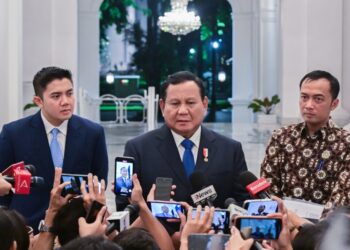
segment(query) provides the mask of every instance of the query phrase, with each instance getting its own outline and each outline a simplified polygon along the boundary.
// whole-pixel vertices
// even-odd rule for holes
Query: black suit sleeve
[[[104,179],[107,184],[108,182],[108,157],[106,145],[105,136],[104,131],[102,127],[99,127],[98,136],[96,142],[94,156],[92,164],[94,170],[93,174],[98,176],[100,179]]]

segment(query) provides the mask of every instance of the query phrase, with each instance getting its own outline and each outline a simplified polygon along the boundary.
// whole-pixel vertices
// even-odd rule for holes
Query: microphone
[[[119,232],[120,232],[128,228],[130,224],[130,216],[133,216],[134,214],[138,214],[140,209],[138,205],[136,204],[130,204],[122,211],[117,211],[112,213],[107,219],[110,223],[107,227],[105,231],[106,236],[107,235],[111,234],[115,229]]]
[[[241,216],[248,215],[248,211],[245,209],[239,206],[237,201],[233,198],[227,198],[224,203],[224,205],[230,212],[230,218],[231,222],[234,220],[236,216]]]
[[[269,192],[265,192],[269,189],[270,185],[270,184],[266,179],[262,177],[258,179],[254,174],[249,171],[243,171],[239,176],[238,180],[241,185],[246,188],[246,189],[249,193],[251,197],[256,198],[265,199],[270,198]]]
[[[190,176],[190,180],[192,187],[195,192],[191,196],[193,203],[196,205],[202,204],[202,205],[206,204],[210,207],[214,206],[213,203],[217,196],[217,194],[213,185],[211,185],[207,186],[207,181],[205,176],[203,172],[197,171]]]
[[[34,176],[30,178],[30,187],[43,187],[45,183],[44,178],[42,177],[36,176]],[[4,180],[8,182],[14,187],[16,183],[16,181],[15,177],[3,176]],[[22,185],[24,185],[23,183]]]

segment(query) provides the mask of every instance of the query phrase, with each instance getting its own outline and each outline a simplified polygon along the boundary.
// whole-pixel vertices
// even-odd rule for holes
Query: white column
[[[232,110],[232,123],[241,122],[247,122],[252,121],[252,113],[247,108],[247,106],[256,91],[255,86],[257,86],[258,60],[258,31],[256,11],[256,2],[253,0],[231,0],[230,2],[232,7],[233,47],[232,76],[233,80],[232,85],[232,98],[230,101],[233,107]]]
[[[283,60],[282,65],[282,100],[283,104],[282,109],[282,122],[285,123],[295,122],[299,117],[298,101],[299,93],[299,81],[305,74],[313,70],[320,69],[328,71],[335,75],[342,84],[345,82],[343,78],[347,68],[344,68],[343,62],[346,61],[343,49],[344,43],[344,31],[350,28],[344,24],[345,17],[343,18],[345,11],[343,8],[343,0],[336,0],[332,1],[322,0],[287,0],[282,2],[282,39],[283,43],[282,50],[282,56]],[[342,125],[349,120],[349,114],[341,105],[332,114],[333,118],[338,124]],[[341,93],[344,94],[345,87],[341,84]],[[347,50],[349,45],[345,45]]]
[[[0,82],[0,86],[2,90],[0,94],[0,128],[5,123],[18,119],[22,116],[22,39],[22,0],[5,0],[0,2],[0,76],[1,74]]]

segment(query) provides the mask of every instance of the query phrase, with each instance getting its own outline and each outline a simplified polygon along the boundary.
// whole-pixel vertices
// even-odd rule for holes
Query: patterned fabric
[[[266,178],[271,184],[271,191],[278,196],[282,197],[285,196],[311,201],[317,203],[326,205],[326,209],[330,209],[337,206],[346,205],[350,205],[350,132],[337,127],[331,120],[313,136],[308,135],[305,123],[301,123],[288,126],[279,129],[274,132],[270,141],[266,149],[266,154],[261,167],[261,176]]]

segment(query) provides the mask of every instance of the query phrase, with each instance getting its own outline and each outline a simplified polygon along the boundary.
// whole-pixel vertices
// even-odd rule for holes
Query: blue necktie
[[[185,170],[186,173],[188,177],[191,175],[194,170],[195,166],[194,157],[192,151],[193,143],[192,141],[188,139],[184,139],[181,144],[185,149],[183,156],[183,163]]]
[[[51,130],[52,138],[50,146],[51,154],[54,165],[54,167],[62,167],[63,163],[63,155],[60,147],[58,141],[57,137],[60,132],[59,130],[60,129],[54,128]]]

